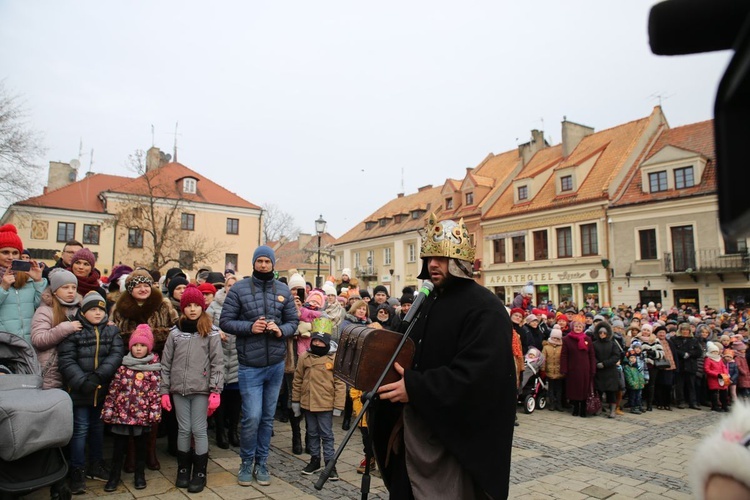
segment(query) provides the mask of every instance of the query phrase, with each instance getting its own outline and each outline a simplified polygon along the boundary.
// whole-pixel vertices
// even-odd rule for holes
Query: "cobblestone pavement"
[[[639,415],[626,414],[613,420],[600,417],[579,418],[566,413],[538,410],[529,415],[519,413],[520,426],[516,427],[511,476],[510,499],[613,499],[637,498],[645,500],[661,498],[691,499],[687,467],[698,441],[715,426],[720,416],[704,408],[701,412],[693,410],[655,411]],[[174,487],[176,460],[166,454],[166,438],[158,441],[161,471],[147,471],[148,488],[136,491],[132,485],[132,475],[123,474],[123,483],[115,493],[103,493],[103,482],[88,480],[88,493],[75,498],[81,499],[105,495],[114,500],[138,498],[170,500],[187,497],[202,499],[245,499],[268,498],[280,500],[303,499],[360,499],[360,476],[355,470],[363,456],[361,438],[356,431],[340,457],[337,468],[341,481],[327,482],[322,491],[313,489],[318,476],[305,476],[300,473],[310,456],[291,454],[291,430],[289,424],[276,422],[269,467],[272,477],[271,486],[237,486],[236,477],[239,460],[236,449],[222,450],[212,444],[207,487],[202,493],[191,495]],[[387,498],[387,493],[380,478],[373,476],[369,499]],[[335,418],[334,422],[337,446],[345,434],[340,427],[341,418]],[[46,488],[28,496],[32,500],[48,499]]]

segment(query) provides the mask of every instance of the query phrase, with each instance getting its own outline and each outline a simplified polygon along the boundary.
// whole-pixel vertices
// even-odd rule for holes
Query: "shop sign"
[[[591,271],[564,271],[562,272],[541,272],[533,273],[501,274],[488,276],[487,284],[492,285],[499,285],[503,284],[514,285],[523,285],[530,281],[537,283],[543,282],[552,283],[575,281],[586,279],[595,278]]]

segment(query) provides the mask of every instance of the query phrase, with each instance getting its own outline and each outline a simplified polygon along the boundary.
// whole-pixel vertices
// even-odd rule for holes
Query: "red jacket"
[[[719,374],[726,374],[728,380],[729,375],[728,368],[721,360],[717,361],[713,360],[709,357],[706,357],[704,363],[704,370],[706,377],[709,390],[727,390],[729,386],[728,383],[723,386],[719,386]]]

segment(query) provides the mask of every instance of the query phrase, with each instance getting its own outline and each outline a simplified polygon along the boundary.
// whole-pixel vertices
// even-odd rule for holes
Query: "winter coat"
[[[728,384],[721,386],[719,384],[719,374],[724,374],[729,375],[728,369],[725,363],[721,360],[716,361],[707,356],[704,361],[704,369],[709,390],[728,390]]]
[[[525,325],[522,329],[521,339],[524,355],[530,347],[534,347],[541,351],[543,350],[543,343],[545,339],[544,334],[539,327],[533,328],[529,325]]]
[[[578,341],[569,335],[563,336],[563,345],[561,353],[561,372],[566,380],[566,394],[569,399],[575,401],[584,401],[590,393],[592,383],[596,370],[596,359],[594,349],[591,340],[586,337],[587,350],[580,350],[578,347]]]
[[[157,287],[153,285],[151,294],[142,305],[139,305],[130,293],[123,293],[113,308],[112,313],[112,320],[119,328],[124,342],[127,346],[131,334],[139,324],[149,324],[154,337],[154,347],[152,351],[161,355],[168,335],[178,318],[178,313],[171,305],[168,300],[164,299]]]
[[[542,369],[546,374],[547,378],[554,380],[563,378],[561,371],[561,361],[562,345],[554,345],[545,340],[542,351],[545,361]]]
[[[31,345],[31,339],[32,319],[37,308],[41,302],[41,294],[47,286],[47,280],[43,279],[39,283],[29,279],[26,284],[18,290],[12,286],[7,291],[0,286],[0,331],[11,333],[23,338]]]
[[[750,388],[750,368],[747,361],[746,357],[746,353],[742,352],[737,352],[735,359],[737,366],[739,374],[738,378],[737,385],[740,389]]]
[[[122,338],[117,326],[109,325],[107,316],[97,325],[92,325],[79,311],[75,319],[83,324],[82,330],[72,333],[58,345],[58,365],[63,381],[63,385],[68,391],[75,406],[97,406],[103,403],[108,389],[108,385],[114,374],[121,364],[125,351]],[[96,374],[99,379],[98,387],[94,387],[87,379],[90,374]]]
[[[164,345],[160,389],[160,394],[176,393],[181,395],[221,393],[224,383],[224,355],[222,350],[219,330],[214,326],[208,335],[203,337],[197,332],[190,333],[181,331],[179,322],[171,331]]]
[[[220,322],[221,331],[237,336],[236,342],[239,363],[244,366],[259,367],[270,366],[284,361],[286,354],[286,339],[294,335],[298,324],[298,314],[288,286],[277,280],[264,281],[253,276],[234,283],[223,304]],[[254,322],[264,316],[269,321],[274,321],[278,326],[282,334],[281,338],[268,333],[253,334],[251,330]]]
[[[593,345],[597,364],[602,363],[603,367],[597,367],[595,377],[595,387],[599,392],[612,391],[617,391],[620,389],[619,380],[619,373],[617,368],[617,364],[622,358],[622,351],[613,338],[613,333],[611,327],[605,322],[599,322],[594,326],[594,331],[597,332],[602,328],[607,329],[608,335],[603,339],[599,337],[598,333]]]
[[[674,354],[677,372],[691,373],[694,374],[698,372],[698,360],[702,358],[703,354],[699,341],[694,336],[672,336],[671,341],[675,351]],[[684,357],[687,352],[688,358]]]
[[[333,376],[333,369],[336,351],[329,352],[326,356],[317,356],[308,351],[300,356],[294,376],[293,385],[292,401],[299,402],[303,409],[314,412],[330,411],[334,409],[344,410],[346,395],[346,384]]]
[[[643,370],[639,366],[637,362],[634,366],[629,363],[625,363],[623,368],[626,385],[628,389],[639,390],[644,388],[645,384],[645,378]]]
[[[37,354],[37,358],[42,371],[43,383],[43,389],[62,388],[62,379],[58,367],[57,345],[75,331],[75,327],[71,321],[64,321],[57,325],[53,325],[54,319],[53,301],[57,300],[48,286],[41,296],[41,304],[37,309],[32,319],[31,342]],[[71,319],[75,317],[82,298],[77,294],[75,301],[76,305],[68,307],[64,306],[66,310],[66,316]]]
[[[160,382],[160,370],[141,370],[121,364],[110,383],[108,394],[105,399],[102,414],[102,419],[105,423],[149,427],[154,423],[161,421],[161,407],[159,390]],[[153,354],[146,364],[158,365],[159,360],[158,355]]]
[[[236,336],[225,334],[221,341],[224,357],[224,384],[226,385],[238,382],[238,377],[239,365],[236,347]],[[226,295],[225,289],[220,289],[216,294],[213,300],[206,310],[207,314],[212,317],[213,324],[218,328],[220,327],[220,318],[223,305]]]
[[[728,372],[730,376],[731,384],[736,385],[739,379],[739,372],[738,367],[736,361],[732,361],[730,362],[725,362],[728,368]]]

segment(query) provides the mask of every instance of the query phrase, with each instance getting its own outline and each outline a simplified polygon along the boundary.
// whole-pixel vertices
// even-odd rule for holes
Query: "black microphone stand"
[[[409,324],[386,367],[379,377],[375,385],[371,391],[362,395],[363,406],[335,453],[332,459],[327,463],[314,487],[320,491],[329,478],[332,470],[335,466],[346,445],[357,428],[365,413],[369,408],[373,400],[377,398],[377,391],[381,387],[388,372],[396,361],[421,313],[421,309]],[[365,459],[366,460],[365,471],[361,483],[362,500],[367,500],[370,487],[370,462],[371,458],[367,453]],[[371,442],[367,449],[372,450]]]

